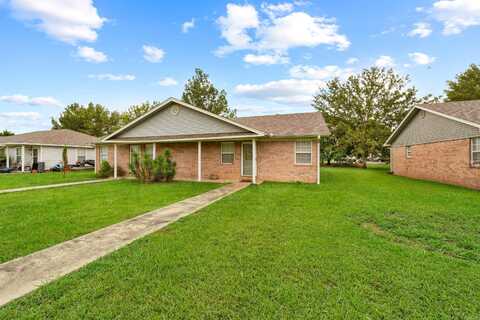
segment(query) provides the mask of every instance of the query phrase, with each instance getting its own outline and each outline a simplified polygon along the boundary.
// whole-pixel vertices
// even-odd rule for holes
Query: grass
[[[63,172],[50,172],[31,174],[33,173],[22,173],[0,174],[0,190],[28,187],[52,184],[55,184],[71,182],[75,182],[95,179],[95,174],[93,170],[80,170],[78,171],[73,171],[69,172],[64,176]]]
[[[86,185],[45,190],[40,190],[0,195],[0,263],[19,257],[76,237],[149,211],[207,191],[219,186],[219,184],[187,182],[182,182],[151,184],[140,184],[133,180],[105,182],[100,184]]]
[[[392,176],[381,168],[367,170],[333,168],[322,170],[322,185],[268,183],[247,188],[204,209],[199,214],[187,217],[161,231],[144,238],[0,309],[1,319],[149,319],[251,319],[477,319],[480,312],[480,269],[478,246],[480,242],[480,192],[455,187]]]

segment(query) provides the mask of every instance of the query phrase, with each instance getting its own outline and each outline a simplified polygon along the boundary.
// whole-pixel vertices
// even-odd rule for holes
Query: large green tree
[[[338,78],[329,81],[314,98],[313,106],[323,114],[331,129],[334,141],[344,151],[357,158],[365,167],[368,156],[385,156],[384,142],[403,118],[408,110],[417,102],[416,96],[417,90],[409,85],[409,76],[400,76],[391,69],[373,67],[365,70],[358,74],[350,76],[347,80],[343,81]]]
[[[93,136],[100,137],[113,132],[121,126],[120,115],[118,112],[112,112],[100,104],[89,103],[86,107],[77,103],[74,103],[67,106],[57,119],[52,118],[52,129],[69,129],[85,133]]]
[[[147,101],[140,104],[130,106],[126,111],[121,114],[121,125],[125,125],[141,116],[156,107],[161,103],[154,100],[151,104],[149,101]]]
[[[6,130],[4,130],[0,132],[0,136],[10,136],[14,135],[14,133],[10,131],[5,129]]]
[[[195,71],[195,75],[190,79],[186,83],[182,97],[183,101],[216,114],[221,115],[225,117],[232,118],[236,116],[236,109],[229,108],[225,90],[219,90],[213,85],[209,79],[209,75],[202,70],[198,68]]]
[[[445,91],[446,96],[448,101],[458,101],[475,100],[480,99],[480,65],[472,64],[464,72],[457,75],[455,80],[447,82],[448,87]]]

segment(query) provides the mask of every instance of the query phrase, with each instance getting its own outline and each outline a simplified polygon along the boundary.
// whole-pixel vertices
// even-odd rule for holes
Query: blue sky
[[[129,105],[148,100],[162,100],[170,96],[180,97],[186,80],[191,77],[197,66],[209,73],[216,87],[227,89],[229,103],[244,115],[311,111],[310,97],[333,76],[345,77],[372,65],[393,67],[400,73],[409,75],[421,94],[442,94],[446,82],[472,63],[480,63],[480,0],[435,0],[381,1],[377,0],[266,1],[224,2],[220,1],[182,1],[0,0],[0,53],[0,129],[8,129],[17,133],[50,128],[50,117],[58,115],[67,104],[75,102],[85,104],[91,101],[102,104],[113,110],[125,110]]]

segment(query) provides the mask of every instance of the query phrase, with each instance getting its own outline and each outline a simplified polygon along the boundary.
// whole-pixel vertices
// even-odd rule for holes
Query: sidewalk
[[[250,183],[234,183],[173,204],[142,215],[96,231],[20,258],[0,264],[0,306],[5,304],[34,290],[38,287],[61,277],[140,238],[159,230],[172,223],[248,186]]]

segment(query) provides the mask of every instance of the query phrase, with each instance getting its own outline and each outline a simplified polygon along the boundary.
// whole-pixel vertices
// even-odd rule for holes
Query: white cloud
[[[184,33],[188,33],[190,29],[194,28],[195,26],[195,19],[192,18],[190,21],[187,21],[182,24],[182,32]]]
[[[443,34],[448,35],[458,34],[470,27],[480,25],[480,0],[438,0],[433,5],[433,16],[444,25]]]
[[[217,54],[221,55],[240,49],[246,49],[250,47],[252,39],[248,34],[248,30],[254,28],[254,29],[258,28],[260,24],[257,11],[252,5],[238,5],[229,3],[227,6],[227,15],[218,18],[217,23],[220,25],[222,37],[230,44],[227,46],[223,46],[217,50]]]
[[[88,76],[89,78],[94,79],[101,80],[120,81],[131,81],[136,79],[135,75],[125,74],[126,75],[118,74],[117,75],[108,73],[106,74],[92,74]]]
[[[302,65],[298,65],[293,67],[289,70],[290,75],[294,78],[309,79],[313,79],[322,80],[337,77],[346,78],[353,73],[353,69],[349,68],[343,69],[338,66],[334,65],[330,65],[323,67]]]
[[[83,46],[77,48],[77,56],[84,59],[84,60],[88,62],[99,63],[107,62],[108,61],[108,57],[103,52],[97,51],[94,48]]]
[[[291,3],[282,3],[274,4],[262,3],[261,7],[264,12],[272,18],[278,15],[281,15],[293,11],[294,7],[295,6]]]
[[[430,24],[422,22],[420,22],[414,24],[414,28],[407,34],[411,37],[413,37],[417,36],[421,38],[425,38],[429,36],[432,32],[432,30]]]
[[[22,119],[34,121],[32,120],[39,120],[41,117],[40,113],[36,112],[1,112],[0,115],[0,119],[7,120],[7,122],[12,119],[13,120],[18,120]]]
[[[279,103],[298,104],[303,105],[311,103],[314,94],[316,94],[320,87],[324,87],[326,83],[321,80],[291,79],[283,79],[285,80],[272,81],[261,84],[240,84],[236,86],[234,91],[239,95],[245,97],[263,100],[266,100]]]
[[[380,56],[375,62],[375,66],[383,68],[391,68],[395,66],[395,62],[393,58],[389,56],[383,55],[384,56]]]
[[[216,53],[221,55],[238,50],[254,50],[263,52],[268,51],[285,54],[287,50],[297,47],[315,47],[321,45],[327,45],[334,46],[339,50],[345,50],[351,45],[346,36],[338,33],[339,28],[333,19],[312,16],[304,12],[289,12],[290,6],[270,7],[270,13],[272,8],[275,8],[277,14],[271,14],[260,22],[259,16],[257,10],[251,5],[243,5],[227,4],[227,15],[220,17],[217,21],[220,25],[222,37],[227,41],[228,45],[219,48]],[[277,16],[278,12],[289,13],[285,15]],[[262,7],[266,8],[272,5],[265,5]]]
[[[30,97],[25,95],[15,94],[16,95],[4,96],[0,96],[0,101],[13,104],[22,105],[29,105],[36,106],[40,105],[45,106],[53,106],[57,107],[62,105],[59,101],[52,97]]]
[[[244,62],[251,64],[258,65],[268,65],[281,64],[285,64],[289,63],[289,58],[284,56],[278,55],[272,54],[274,55],[262,54],[264,55],[248,54],[243,57]]]
[[[420,65],[428,65],[433,63],[436,59],[435,57],[431,57],[424,53],[416,52],[414,53],[409,53],[409,56],[410,58],[415,64]]]
[[[99,16],[96,8],[91,0],[11,0],[10,5],[14,15],[17,19],[31,23],[38,29],[50,36],[61,41],[74,44],[80,41],[86,41],[93,42],[98,38],[97,32],[103,25],[106,19]]]
[[[322,17],[314,17],[302,12],[293,12],[286,16],[273,19],[269,25],[264,26],[258,30],[259,38],[258,46],[260,49],[285,50],[296,47],[315,47],[322,44],[336,46],[338,50],[346,50],[350,45],[347,37],[338,33],[338,26],[330,19]]]
[[[350,58],[345,62],[349,65],[352,65],[358,63],[359,61],[359,59],[354,57]]]
[[[174,79],[170,77],[166,77],[157,82],[158,85],[163,86],[174,86],[178,84],[178,82]]]
[[[157,63],[162,61],[165,55],[165,51],[159,48],[152,46],[147,45],[143,45],[143,49],[144,55],[143,54],[144,59],[148,61],[153,63]]]

